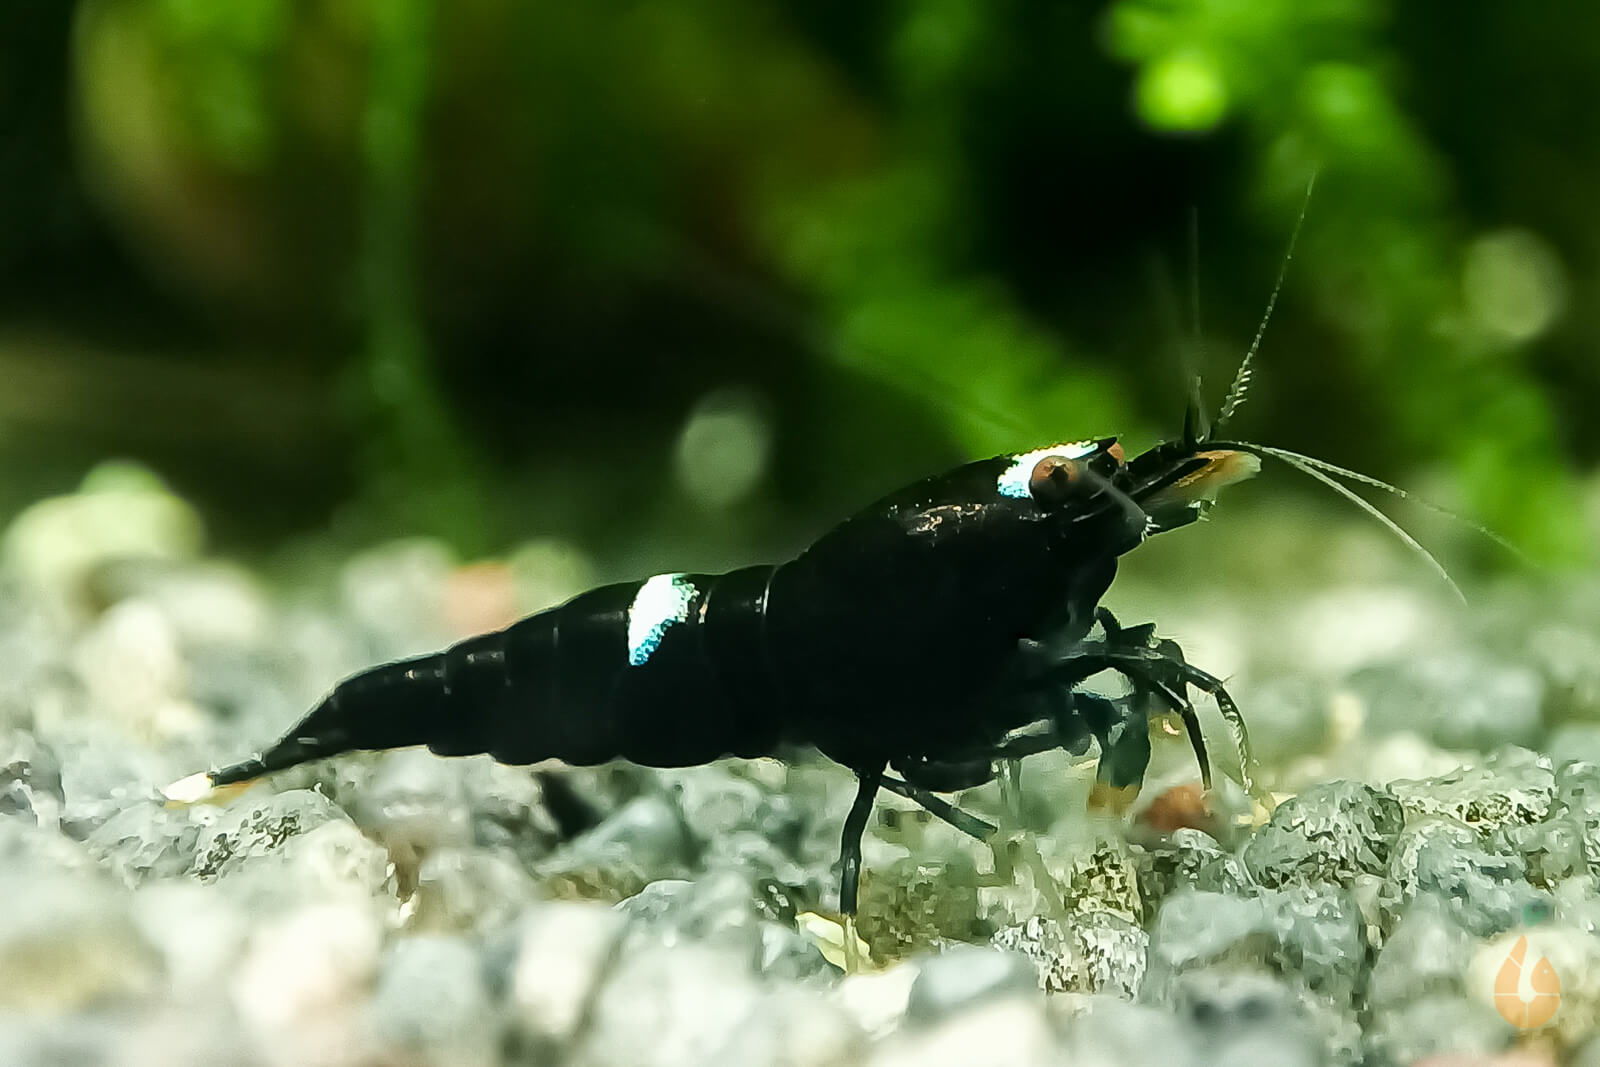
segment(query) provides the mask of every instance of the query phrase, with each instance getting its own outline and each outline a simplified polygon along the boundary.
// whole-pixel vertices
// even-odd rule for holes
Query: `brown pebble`
[[[1212,833],[1215,826],[1215,818],[1201,784],[1196,782],[1171,787],[1154,798],[1138,817],[1142,824],[1157,831],[1167,833],[1186,827]]]

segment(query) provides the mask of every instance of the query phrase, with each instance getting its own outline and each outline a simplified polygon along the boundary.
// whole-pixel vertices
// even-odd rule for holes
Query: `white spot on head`
[[[1054,445],[1025,453],[1013,455],[1011,464],[997,479],[997,491],[1004,496],[1026,500],[1031,494],[1029,486],[1033,471],[1037,464],[1046,457],[1057,456],[1067,459],[1078,459],[1095,451],[1098,442],[1091,440]]]
[[[627,627],[629,664],[636,667],[645,664],[658,647],[671,625],[688,621],[691,604],[697,594],[695,586],[681,573],[655,575],[642,583],[629,609]]]

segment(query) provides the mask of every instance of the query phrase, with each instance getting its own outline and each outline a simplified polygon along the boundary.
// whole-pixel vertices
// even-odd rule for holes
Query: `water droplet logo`
[[[1526,963],[1527,937],[1521,936],[1508,954],[1497,974],[1494,986],[1494,1003],[1501,1016],[1518,1029],[1526,1030],[1541,1027],[1552,1020],[1561,1004],[1561,982],[1549,960],[1541,956],[1530,964]]]

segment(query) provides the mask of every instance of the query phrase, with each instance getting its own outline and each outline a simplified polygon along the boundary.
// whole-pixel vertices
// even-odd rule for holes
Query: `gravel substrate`
[[[1152,773],[1131,819],[1091,815],[1085,801],[1094,768],[1056,753],[1030,759],[1010,802],[991,785],[961,801],[1004,827],[992,850],[886,797],[868,827],[861,935],[874,962],[856,976],[841,974],[834,861],[853,780],[821,759],[732,761],[686,770],[514,768],[411,751],[349,757],[283,773],[224,806],[168,807],[159,786],[251,751],[293,721],[331,681],[366,664],[431,647],[562,585],[560,576],[458,566],[436,545],[396,544],[348,562],[324,599],[272,593],[246,571],[200,557],[184,506],[153,487],[132,487],[109,527],[93,493],[35,508],[6,533],[0,575],[0,1064],[492,1065],[496,1064],[838,1066],[1600,1063],[1586,1042],[1600,1017],[1600,771],[1600,737],[1600,586],[1494,596],[1465,614],[1412,589],[1365,584],[1269,606],[1176,609],[1162,629],[1182,636],[1193,660],[1230,676],[1278,802],[1270,813],[1229,783],[1202,797],[1185,741],[1158,736]],[[1559,1010],[1542,1021],[1531,977],[1541,956],[1560,981]],[[1522,995],[1495,980],[1524,936]],[[1207,719],[1215,759],[1228,768],[1226,730]]]

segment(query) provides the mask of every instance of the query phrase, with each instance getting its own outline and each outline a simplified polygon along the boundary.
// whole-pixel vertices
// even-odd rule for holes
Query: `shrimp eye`
[[[1080,462],[1057,454],[1043,457],[1035,466],[1030,477],[1029,490],[1034,500],[1041,505],[1048,507],[1061,505],[1081,493],[1085,486],[1085,466]]]

